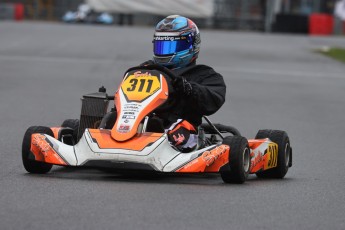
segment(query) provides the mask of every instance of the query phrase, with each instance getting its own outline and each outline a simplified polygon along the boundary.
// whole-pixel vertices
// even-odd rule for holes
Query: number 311
[[[152,89],[153,80],[141,79],[140,80],[139,87],[137,91],[140,92],[142,92],[144,88],[145,85],[147,85],[146,90],[145,89],[146,93],[150,93],[151,87]],[[131,87],[127,88],[127,91],[135,91],[137,87],[138,83],[138,79],[132,79],[128,82],[131,84]],[[147,84],[146,83],[147,81]]]

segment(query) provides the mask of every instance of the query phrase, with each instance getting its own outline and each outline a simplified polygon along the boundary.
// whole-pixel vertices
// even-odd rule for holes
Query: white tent
[[[167,16],[165,15],[177,14],[182,15],[188,17],[205,18],[213,16],[214,10],[214,0],[86,0],[86,3],[90,5],[92,9],[98,11],[114,13],[124,13],[128,14],[137,13],[144,13]]]
[[[337,2],[335,8],[335,15],[341,19],[341,20],[345,21],[345,0],[341,0]]]

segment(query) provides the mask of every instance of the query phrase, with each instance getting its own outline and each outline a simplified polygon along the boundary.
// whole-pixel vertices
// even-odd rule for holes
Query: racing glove
[[[198,138],[196,129],[192,124],[185,120],[179,119],[175,122],[175,123],[171,125],[167,131],[168,137],[170,144],[182,152],[189,152],[196,148],[197,146],[197,142]]]
[[[187,81],[184,77],[176,77],[176,78],[173,82],[173,86],[176,91],[183,94],[183,95],[188,96],[192,94],[193,89],[191,83]]]

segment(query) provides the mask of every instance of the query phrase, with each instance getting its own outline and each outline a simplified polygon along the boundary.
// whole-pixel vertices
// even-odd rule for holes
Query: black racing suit
[[[204,65],[197,65],[193,63],[193,64],[187,67],[171,71],[181,77],[183,77],[191,84],[192,88],[191,94],[187,96],[182,93],[173,90],[169,97],[169,100],[159,108],[154,111],[159,118],[163,120],[163,127],[168,128],[179,119],[185,120],[192,124],[195,128],[201,124],[203,115],[210,115],[216,112],[222,106],[225,101],[226,87],[222,75],[214,71],[211,67]],[[113,112],[108,113],[103,119],[99,128],[104,128],[111,129],[116,121],[116,108],[114,108]],[[148,62],[141,64],[144,65]]]
[[[189,96],[179,93],[173,93],[174,101],[168,111],[157,111],[157,115],[164,120],[164,126],[167,127],[178,119],[186,120],[196,127],[202,123],[202,116],[214,114],[222,106],[225,101],[226,87],[222,75],[214,71],[211,67],[204,65],[199,65],[193,64],[193,65],[183,68],[175,70],[171,70],[177,75],[183,77],[191,84],[192,88],[191,94]]]

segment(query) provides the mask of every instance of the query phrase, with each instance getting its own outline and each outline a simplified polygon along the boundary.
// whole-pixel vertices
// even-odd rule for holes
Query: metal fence
[[[71,10],[75,10],[79,4],[83,2],[83,0],[0,0],[0,4],[4,6],[12,4],[16,4],[20,3],[24,5],[24,18],[27,20],[60,20],[62,16],[66,11]]]
[[[332,13],[333,5],[336,0],[215,0],[213,17],[205,19],[194,19],[200,27],[218,28],[236,30],[264,30],[269,31],[275,16],[278,12],[289,14],[309,14],[313,12],[318,12],[322,11],[326,13]],[[79,4],[83,3],[85,0],[0,0],[0,5],[5,3],[23,3],[25,11],[24,19],[29,20],[60,20],[64,13],[70,10],[76,10]],[[113,14],[115,24],[123,24],[152,25],[163,17],[162,16],[143,14]],[[272,5],[278,6],[273,10]],[[130,18],[127,21],[126,17]],[[0,13],[6,11],[2,10]]]

